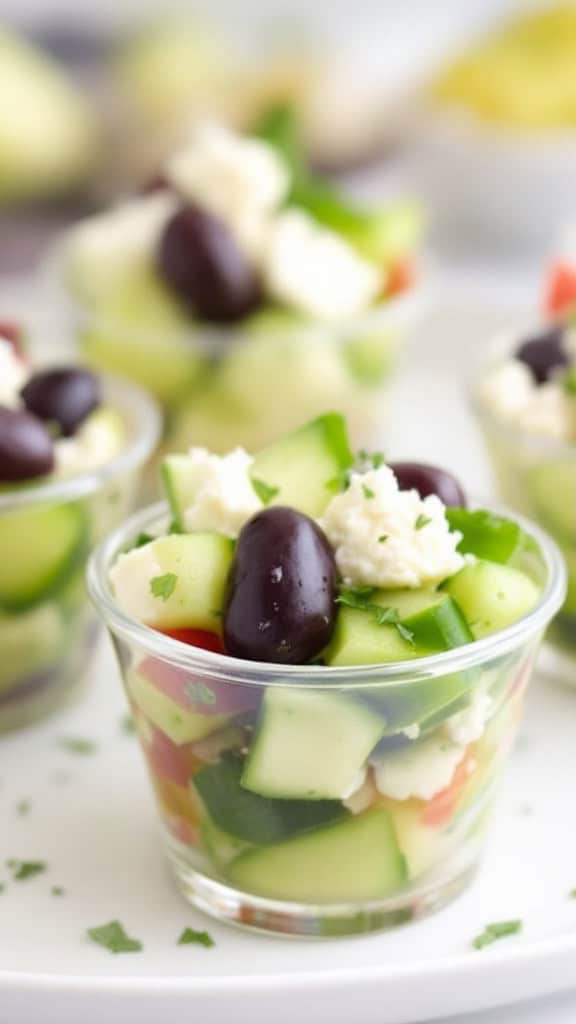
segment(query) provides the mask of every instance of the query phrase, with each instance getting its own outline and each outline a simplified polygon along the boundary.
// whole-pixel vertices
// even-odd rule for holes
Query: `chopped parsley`
[[[570,891],[568,895],[570,899],[576,899],[576,888],[575,888],[571,890]]]
[[[120,720],[119,726],[120,730],[124,735],[129,736],[133,736],[136,731],[135,723],[133,717],[128,711]]]
[[[519,919],[511,920],[492,923],[487,925],[482,933],[477,936],[472,942],[473,948],[479,950],[502,938],[520,933],[522,929],[522,921]]]
[[[378,626],[387,625],[393,625],[401,637],[414,647],[414,637],[412,632],[401,623],[398,610],[392,607],[379,605],[371,600],[376,592],[377,588],[367,585],[362,586],[342,586],[336,602],[358,610],[365,611],[373,615]]]
[[[417,518],[414,525],[414,529],[418,531],[422,529],[428,525],[432,521],[431,518],[421,513]]]
[[[155,539],[156,539],[152,534],[145,532],[140,532],[136,538],[135,543],[134,541],[133,549],[136,549],[146,545]]]
[[[378,543],[383,543],[387,541],[389,536],[390,535],[384,534],[383,534],[378,537]]]
[[[385,464],[385,455],[381,452],[369,452],[365,449],[359,449],[357,456],[357,462],[361,470],[365,471],[369,469],[377,470],[383,465]]]
[[[150,590],[153,596],[160,599],[164,602],[168,600],[173,593],[179,578],[173,573],[167,573],[163,575],[154,577],[150,581]]]
[[[55,897],[61,897],[65,895],[65,890],[60,886],[53,886],[51,889],[51,895]]]
[[[47,870],[47,864],[42,861],[33,861],[11,860],[6,863],[12,873],[12,877],[14,881],[26,880],[44,872]]]
[[[194,944],[203,946],[206,948],[214,947],[215,943],[213,939],[209,933],[205,931],[198,931],[187,926],[182,932],[177,941],[177,945],[185,945]]]
[[[364,483],[362,483],[362,488],[363,494],[366,499],[373,499],[375,496],[375,492],[369,487]]]
[[[68,737],[61,737],[58,742],[60,747],[69,753],[82,756],[93,755],[98,749],[98,745],[92,740],[88,738],[70,736]]]
[[[384,625],[386,624],[399,625],[399,614],[396,608],[383,606],[373,605],[372,609],[377,625]]]
[[[343,586],[339,594],[336,599],[336,602],[354,608],[366,610],[370,607],[370,599],[376,591],[375,587],[367,585],[361,585],[357,586]]]
[[[414,647],[415,645],[414,636],[413,632],[400,622],[396,622],[394,623],[399,634],[410,646]]]
[[[263,480],[256,478],[251,478],[251,481],[253,489],[264,505],[268,505],[279,492],[279,488],[268,484]]]
[[[106,924],[87,929],[87,934],[91,941],[103,947],[113,954],[141,951],[143,947],[140,941],[132,938],[127,935],[122,924],[118,920],[114,920]]]
[[[5,890],[5,885],[4,883],[0,883],[0,893],[4,892]]]
[[[15,809],[17,815],[21,817],[26,816],[30,813],[31,807],[32,806],[30,800],[24,799],[17,802]]]

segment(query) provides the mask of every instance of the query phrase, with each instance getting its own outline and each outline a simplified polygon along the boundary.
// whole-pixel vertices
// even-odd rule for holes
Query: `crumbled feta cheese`
[[[110,570],[109,579],[119,607],[128,615],[137,621],[145,623],[153,623],[157,620],[158,610],[158,600],[153,594],[149,585],[149,581],[163,574],[164,570],[156,556],[153,544],[147,544],[120,555]]]
[[[19,404],[19,395],[28,375],[26,367],[16,355],[10,343],[0,338],[0,404],[13,408]]]
[[[360,814],[372,804],[373,804],[378,795],[374,784],[372,772],[368,772],[364,776],[362,784],[358,787],[347,797],[343,799],[344,806],[353,814]]]
[[[538,386],[527,366],[519,360],[510,359],[491,370],[482,383],[480,390],[481,400],[493,414],[527,432],[556,440],[569,440],[572,432],[572,414],[570,401],[559,382],[553,380]]]
[[[381,270],[358,255],[352,247],[337,234],[321,226],[302,210],[289,208],[277,217],[270,229],[263,269],[264,275],[270,295],[277,300],[310,316],[322,319],[352,316],[366,309],[376,298],[383,285],[383,276]]]
[[[155,249],[164,226],[177,208],[177,201],[169,192],[164,191],[124,201],[110,210],[85,219],[72,229],[67,240],[65,258],[71,274],[78,282],[87,275],[96,276],[96,268],[109,281],[113,282],[116,274],[124,272],[127,266],[131,268],[148,264]]]
[[[72,438],[59,438],[54,445],[56,468],[56,473],[63,476],[89,471],[108,462],[118,454],[123,441],[124,429],[121,419],[107,410],[105,415],[97,412],[88,417]]]
[[[402,734],[408,739],[413,741],[418,739],[420,735],[421,729],[419,723],[414,723],[401,730]]]
[[[441,735],[435,733],[417,743],[379,756],[372,761],[376,789],[383,795],[398,800],[406,800],[414,797],[425,800],[429,800],[448,786],[452,780],[455,771],[465,755],[465,747],[452,741]]]
[[[462,555],[456,550],[461,537],[459,532],[451,532],[445,516],[445,507],[437,496],[432,495],[422,499],[416,490],[401,491],[390,467],[383,466],[363,474],[352,474],[348,489],[331,500],[320,522],[334,550],[338,568],[346,584],[398,588],[416,588],[426,584],[437,583],[457,572],[465,564]],[[387,537],[385,544],[378,541],[383,534]]]
[[[238,448],[223,456],[213,455],[206,448],[195,447],[190,450],[188,457],[188,486],[195,497],[184,513],[184,525],[187,530],[211,530],[235,538],[246,521],[263,507],[251,483],[249,472],[253,460],[243,449]]]
[[[483,734],[487,723],[492,715],[494,704],[493,698],[482,689],[478,689],[473,695],[469,706],[456,713],[446,720],[444,727],[445,734],[455,743],[464,746],[477,741]]]
[[[172,157],[167,166],[166,175],[185,199],[198,203],[223,221],[249,256],[257,258],[262,249],[271,213],[282,203],[289,186],[288,170],[276,151],[263,141],[239,136],[221,126],[205,124],[198,127],[191,142]]]
[[[366,782],[367,776],[367,769],[363,766],[357,773],[355,777],[351,782],[347,789],[341,794],[342,799],[345,800],[350,798],[362,788]]]

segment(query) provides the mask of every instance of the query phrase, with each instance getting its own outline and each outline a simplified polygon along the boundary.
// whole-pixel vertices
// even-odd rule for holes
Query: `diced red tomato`
[[[0,338],[9,342],[17,356],[24,360],[25,356],[23,342],[23,329],[21,325],[14,321],[0,320]]]
[[[469,779],[474,767],[474,762],[472,757],[468,752],[455,770],[453,777],[449,785],[425,804],[421,815],[421,819],[423,823],[432,827],[440,827],[448,822],[455,808],[459,796],[463,788]]]
[[[163,629],[159,631],[168,636],[183,643],[216,653],[223,654],[224,650],[221,638],[216,634],[202,630],[187,628],[181,628],[177,629]]]
[[[545,293],[545,308],[546,312],[555,316],[565,314],[576,307],[576,266],[559,262],[552,267],[548,277]]]
[[[412,262],[405,258],[392,263],[387,270],[387,276],[385,290],[385,295],[389,297],[400,294],[408,290],[413,284],[415,280],[415,270]]]

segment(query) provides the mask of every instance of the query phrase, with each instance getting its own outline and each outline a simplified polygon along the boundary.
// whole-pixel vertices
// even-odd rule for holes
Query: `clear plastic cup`
[[[528,433],[498,419],[473,395],[472,400],[500,495],[507,504],[535,520],[554,538],[566,562],[568,581],[566,600],[548,631],[541,664],[547,673],[565,683],[576,687],[576,444],[563,443]]]
[[[238,325],[218,327],[191,321],[177,327],[134,316],[129,320],[75,310],[73,329],[81,358],[95,369],[125,375],[154,394],[164,411],[166,448],[174,451],[199,444],[221,454],[239,445],[254,452],[317,415],[335,409],[346,415],[355,445],[367,445],[381,434],[386,417],[386,396],[391,376],[407,336],[418,320],[424,299],[419,283],[410,290],[348,321],[321,323],[270,310]]]
[[[459,649],[418,660],[367,667],[286,666],[237,660],[184,644],[131,620],[117,607],[108,580],[116,556],[132,544],[140,532],[166,528],[166,507],[157,505],[133,517],[101,545],[91,560],[88,577],[91,595],[112,636],[158,806],[167,856],[181,891],[195,906],[219,919],[263,931],[294,935],[327,936],[364,932],[396,925],[442,907],[466,887],[477,867],[497,785],[520,717],[522,701],[543,632],[564,598],[565,568],[556,546],[537,527],[521,522],[534,542],[526,554],[526,569],[542,583],[542,599],[529,614],[503,631]],[[279,795],[283,778],[294,785],[294,771],[308,798],[285,799],[256,794],[263,785],[245,776],[245,759],[257,742],[259,752],[251,763]],[[420,797],[411,796],[418,758]],[[351,793],[344,802],[333,795],[333,788]]]
[[[72,477],[0,492],[0,733],[32,723],[60,707],[75,694],[86,677],[97,632],[97,622],[89,602],[84,581],[86,561],[93,545],[130,512],[143,467],[157,443],[161,421],[155,404],[138,389],[122,381],[105,378],[103,390],[103,403],[118,412],[126,425],[127,438],[123,449],[108,463]]]

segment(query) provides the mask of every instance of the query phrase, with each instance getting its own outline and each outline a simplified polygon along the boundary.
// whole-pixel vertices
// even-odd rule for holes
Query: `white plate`
[[[576,949],[576,900],[568,898],[576,883],[576,834],[571,826],[576,772],[576,699],[573,693],[541,685],[532,691],[528,724],[518,746],[500,807],[498,827],[483,871],[473,889],[440,915],[388,934],[322,943],[261,938],[213,924],[183,903],[166,872],[155,830],[154,814],[136,741],[121,733],[122,698],[109,654],[101,662],[96,683],[86,703],[35,730],[2,742],[2,766],[0,859],[46,860],[49,871],[26,881],[10,882],[0,896],[0,1024],[76,1024],[80,1018],[96,1024],[158,1024],[160,1014],[186,1013],[202,1024],[222,1024],[228,1017],[253,1024],[293,1024],[294,1020],[395,1024],[481,1008],[573,986]],[[85,939],[86,928],[117,918],[145,944],[143,953],[114,956]],[[522,916],[523,934],[477,953],[469,942],[489,922]],[[179,933],[188,924],[209,929],[217,943],[213,949],[175,946]],[[58,745],[62,736],[90,737],[100,746],[94,755],[70,754]],[[32,802],[27,816],[16,813],[20,800]],[[65,896],[51,895],[52,885],[64,886]]]

